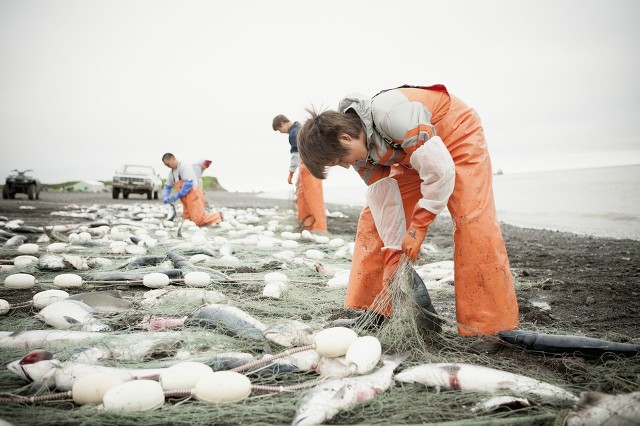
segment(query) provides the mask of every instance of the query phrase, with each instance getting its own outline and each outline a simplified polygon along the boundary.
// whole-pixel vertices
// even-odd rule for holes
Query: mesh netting
[[[84,279],[81,287],[64,290],[74,294],[118,289],[131,308],[96,316],[96,320],[112,329],[96,338],[47,344],[45,348],[64,364],[93,349],[104,355],[99,365],[121,368],[162,368],[186,359],[198,360],[220,369],[232,368],[219,358],[222,353],[244,354],[257,361],[267,353],[276,354],[288,349],[272,342],[238,337],[225,329],[182,322],[204,305],[218,302],[234,306],[269,327],[285,320],[298,321],[317,331],[332,326],[334,319],[354,318],[361,312],[343,308],[346,287],[330,283],[351,267],[349,244],[353,242],[355,229],[323,239],[300,234],[293,210],[265,209],[222,209],[227,225],[199,228],[183,222],[177,238],[177,225],[161,220],[165,213],[145,204],[131,208],[117,208],[96,219],[107,224],[99,231],[93,230],[92,239],[78,244],[71,234],[81,229],[49,232],[49,241],[38,241],[40,261],[0,272],[1,281],[18,272],[35,275],[38,283],[27,289],[0,288],[0,297],[15,305],[0,320],[0,330],[7,332],[52,329],[34,316],[40,311],[30,303],[36,292],[60,288],[52,283],[60,273],[76,273]],[[593,361],[575,357],[534,355],[512,348],[494,355],[477,354],[469,350],[475,339],[457,336],[452,283],[429,289],[442,331],[434,332],[425,327],[425,318],[434,318],[415,303],[412,272],[421,265],[403,261],[379,303],[393,305],[393,316],[377,330],[357,330],[360,335],[374,335],[380,340],[384,354],[411,353],[398,370],[419,364],[441,362],[478,364],[533,377],[559,386],[577,395],[580,391],[630,392],[638,389],[638,361],[614,356]],[[10,403],[12,396],[44,395],[57,389],[34,389],[31,384],[4,368],[0,369],[0,418],[15,424],[155,425],[160,424],[290,424],[306,391],[304,386],[318,379],[316,371],[294,371],[281,366],[247,373],[253,385],[283,387],[300,385],[301,390],[289,392],[256,391],[240,403],[217,405],[200,402],[191,397],[169,398],[161,408],[150,412],[121,413],[74,405],[71,400]],[[336,424],[408,424],[456,421],[465,424],[548,424],[571,404],[536,401],[532,406],[491,412],[473,411],[474,406],[488,397],[482,393],[451,391],[434,392],[422,385],[398,383],[370,401],[339,412],[329,423]],[[67,243],[63,268],[51,271],[42,261],[48,244],[54,241]],[[152,297],[142,279],[148,273],[178,269],[178,275]],[[184,273],[196,270],[211,272],[211,282],[185,294]],[[279,297],[262,295],[268,273],[282,272],[287,279]],[[0,360],[4,366],[25,356],[30,348],[5,346],[0,349]],[[431,246],[429,262],[451,261],[453,252]],[[18,247],[1,247],[0,254],[5,264],[20,254]],[[524,322],[521,327],[546,333],[563,331]],[[187,261],[180,270],[169,253]],[[113,241],[122,241],[129,252],[114,248]]]

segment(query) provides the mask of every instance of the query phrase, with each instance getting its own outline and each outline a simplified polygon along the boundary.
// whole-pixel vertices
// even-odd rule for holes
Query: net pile
[[[17,272],[35,275],[38,282],[34,287],[19,290],[0,287],[0,297],[13,303],[26,302],[0,318],[0,331],[45,330],[51,328],[33,316],[39,311],[28,303],[36,292],[56,288],[52,283],[58,274],[71,272],[83,276],[83,286],[67,290],[70,294],[106,290],[119,290],[132,309],[100,316],[100,321],[112,328],[100,340],[71,342],[48,348],[58,360],[65,362],[92,347],[123,354],[123,344],[115,336],[140,336],[138,340],[128,341],[130,355],[100,360],[100,364],[120,368],[156,368],[171,365],[183,359],[198,359],[215,366],[220,353],[245,353],[256,359],[287,349],[276,344],[240,338],[220,330],[191,324],[153,330],[152,319],[184,319],[208,303],[225,303],[238,308],[269,326],[285,320],[298,320],[316,331],[332,326],[334,319],[355,317],[359,312],[344,308],[345,285],[328,284],[350,269],[350,258],[355,230],[323,239],[299,234],[294,211],[274,209],[222,209],[227,225],[201,228],[183,223],[177,238],[177,225],[161,220],[165,213],[150,203],[102,210],[105,216],[93,217],[94,222],[105,222],[105,229],[80,245],[69,241],[72,230],[49,233],[49,241],[40,241],[40,258],[53,240],[69,244],[66,254],[80,257],[90,266],[53,271],[36,262],[0,272],[0,281]],[[416,306],[411,288],[411,269],[421,267],[403,262],[379,303],[392,303],[394,316],[377,331],[358,330],[358,334],[377,336],[386,355],[409,351],[411,356],[398,370],[423,363],[472,363],[528,375],[578,394],[582,391],[627,392],[638,390],[638,360],[612,357],[594,361],[573,357],[544,357],[515,350],[488,356],[468,351],[473,340],[456,336],[453,287],[450,283],[429,290],[443,328],[439,333],[425,331],[420,323],[420,308]],[[279,393],[256,392],[238,404],[210,405],[188,397],[169,398],[161,408],[150,412],[123,413],[100,410],[92,406],[76,406],[69,400],[38,403],[0,403],[0,417],[14,424],[170,425],[229,424],[290,424],[305,391]],[[457,421],[463,424],[548,424],[571,405],[543,403],[524,408],[491,412],[473,411],[473,407],[486,398],[486,394],[451,391],[435,392],[419,384],[397,384],[371,401],[338,413],[331,424],[409,424]],[[147,273],[176,268],[168,259],[168,252],[178,254],[196,268],[217,271],[222,275],[188,296],[170,297],[185,288],[183,275],[161,289],[157,298],[151,297],[141,278]],[[316,371],[290,371],[285,368],[266,368],[248,375],[254,385],[285,386],[307,383],[318,378]],[[0,371],[0,396],[45,394],[56,389],[33,389],[30,384],[3,367]],[[287,281],[279,297],[263,296],[267,275],[274,272],[285,274]],[[30,348],[0,348],[0,362],[4,366],[25,356]],[[145,250],[133,253],[114,251],[111,237],[118,232],[129,247],[141,247]],[[430,247],[429,262],[452,260],[452,251]],[[16,247],[0,247],[0,259],[11,259],[20,254]],[[155,264],[132,268],[132,258],[157,258]],[[140,279],[118,280],[103,279],[124,272],[136,272]],[[520,326],[546,333],[563,333],[526,322]],[[144,244],[133,244],[130,236],[136,236]],[[77,207],[79,215],[91,208]]]

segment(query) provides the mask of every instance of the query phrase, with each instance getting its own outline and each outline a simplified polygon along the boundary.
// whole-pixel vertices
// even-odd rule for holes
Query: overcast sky
[[[640,163],[640,2],[633,0],[495,0],[448,0],[196,1],[135,0],[73,1],[0,0],[0,180],[12,169],[29,169],[46,184],[75,180],[108,180],[123,163],[152,165],[163,178],[169,170],[160,161],[164,152],[173,152],[179,160],[193,162],[204,157],[214,162],[205,175],[216,176],[224,187],[233,191],[273,191],[287,189],[289,150],[287,137],[271,129],[272,118],[279,113],[304,122],[307,107],[332,108],[350,91],[370,94],[406,83],[424,85],[440,83],[477,110],[483,120],[494,167],[506,173]],[[356,172],[333,168],[325,187],[358,183]]]

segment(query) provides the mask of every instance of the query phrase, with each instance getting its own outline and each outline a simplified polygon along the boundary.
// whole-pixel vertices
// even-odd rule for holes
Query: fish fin
[[[406,360],[411,356],[411,352],[410,351],[407,351],[399,353],[392,355],[383,355],[381,358],[384,364],[385,363],[394,363],[398,365],[399,365]]]
[[[67,323],[74,325],[78,324],[81,322],[74,318],[67,316],[63,316],[63,317]]]
[[[265,341],[264,346],[264,353],[270,355],[274,354],[272,349],[271,346],[268,341]]]
[[[332,397],[331,400],[341,400],[343,399],[347,389],[348,385],[344,384]]]
[[[114,297],[118,298],[123,299],[123,295],[121,291],[122,290],[115,289],[111,289],[113,290],[108,290],[107,293]]]

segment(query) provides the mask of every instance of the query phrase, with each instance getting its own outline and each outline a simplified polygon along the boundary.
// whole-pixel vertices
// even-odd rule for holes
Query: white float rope
[[[193,396],[200,401],[210,403],[237,402],[249,396],[252,391],[262,391],[278,393],[285,392],[292,392],[313,387],[329,380],[340,380],[356,373],[365,374],[372,370],[379,362],[381,354],[381,346],[379,340],[372,336],[358,337],[353,330],[342,327],[333,327],[316,333],[313,344],[302,347],[290,349],[267,359],[249,363],[231,370],[214,372],[199,379],[191,389],[177,390],[162,390],[164,398],[187,397]],[[314,349],[322,356],[335,357],[345,355],[349,369],[338,376],[329,376],[290,386],[279,386],[257,385],[252,384],[246,376],[238,372],[252,368],[295,353]],[[0,403],[33,403],[67,399],[82,400],[79,395],[74,396],[72,391],[30,397],[18,396],[0,397]],[[235,393],[230,400],[228,395],[220,392],[221,384],[232,382]],[[140,379],[148,379],[152,376],[139,376],[128,382],[123,383],[122,386]],[[159,385],[162,386],[162,377],[158,375]]]

